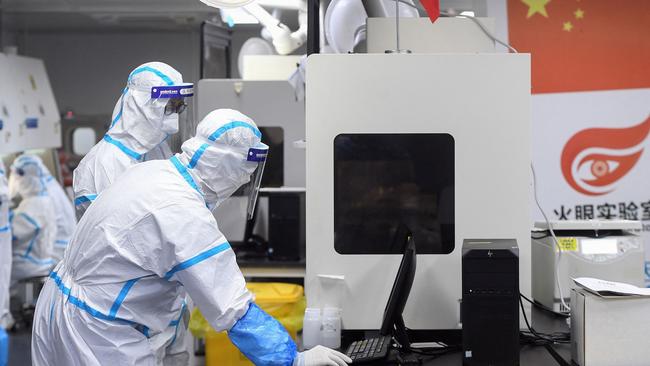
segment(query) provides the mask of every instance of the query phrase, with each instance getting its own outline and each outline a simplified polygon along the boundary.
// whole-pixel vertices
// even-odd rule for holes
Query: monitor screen
[[[455,175],[454,140],[451,135],[444,133],[428,134],[340,134],[334,140],[334,249],[340,254],[403,254],[403,247],[395,244],[393,239],[401,223],[408,226],[412,231],[417,253],[422,254],[450,254],[454,249],[454,208],[454,179]]]

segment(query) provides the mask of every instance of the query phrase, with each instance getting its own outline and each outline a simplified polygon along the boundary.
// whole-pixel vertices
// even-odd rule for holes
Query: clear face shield
[[[188,98],[193,96],[193,84],[189,83],[169,86],[157,86],[151,88],[151,100],[160,105],[164,105],[162,130],[169,135],[177,134],[183,127],[192,114]]]
[[[243,194],[248,197],[247,210],[247,217],[250,221],[253,217],[258,196],[269,149],[267,145],[260,143],[260,145],[248,150],[247,159],[247,165],[252,166],[254,170],[250,177],[250,181],[241,187]]]

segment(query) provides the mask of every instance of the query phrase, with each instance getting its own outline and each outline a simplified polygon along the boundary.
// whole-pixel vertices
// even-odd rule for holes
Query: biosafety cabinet
[[[61,146],[61,140],[60,115],[43,61],[38,59],[0,53],[0,117],[0,154],[12,153],[29,149],[57,148]]]
[[[516,239],[520,252],[519,278],[521,293],[530,294],[530,56],[526,54],[473,54],[410,54],[310,55],[307,62],[306,104],[307,274],[305,281],[307,300],[310,307],[336,306],[342,309],[342,322],[344,330],[370,330],[380,328],[383,313],[401,258],[401,252],[392,239],[401,222],[412,231],[417,253],[417,271],[404,313],[406,327],[419,330],[456,330],[460,328],[462,240],[480,237]],[[338,299],[329,289],[338,285]],[[340,279],[340,284],[330,286],[331,279]]]
[[[551,225],[558,241],[556,245],[546,222],[537,222],[532,232],[532,292],[534,300],[548,307],[565,311],[560,305],[560,292],[557,286],[556,276],[559,275],[559,283],[566,303],[569,303],[572,289],[575,288],[572,278],[589,277],[630,284],[644,288],[645,274],[644,269],[645,263],[644,246],[641,234],[642,225],[640,221],[619,220],[592,220],[586,221],[571,220],[567,221],[551,221]]]

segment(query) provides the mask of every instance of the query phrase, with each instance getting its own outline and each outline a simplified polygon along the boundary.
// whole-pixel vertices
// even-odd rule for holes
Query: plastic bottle
[[[340,348],[341,344],[341,310],[337,308],[324,308],[322,320],[321,343],[323,346],[335,349]]]
[[[306,308],[305,312],[303,324],[303,345],[304,349],[309,349],[314,347],[320,344],[321,340],[321,312],[319,308]]]

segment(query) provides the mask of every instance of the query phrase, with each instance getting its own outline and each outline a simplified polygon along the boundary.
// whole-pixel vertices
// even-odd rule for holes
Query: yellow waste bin
[[[298,332],[302,329],[303,319],[306,303],[302,286],[283,283],[248,283],[247,287],[255,296],[255,303],[266,312],[278,320],[286,329],[291,336],[295,340]],[[205,337],[206,366],[228,366],[253,365],[230,341],[225,331],[218,333],[212,329],[197,308],[193,311],[190,323],[190,329],[195,337]]]

